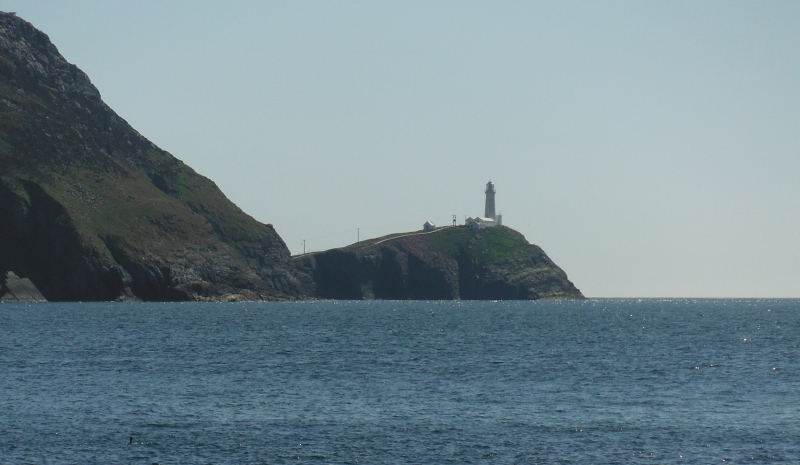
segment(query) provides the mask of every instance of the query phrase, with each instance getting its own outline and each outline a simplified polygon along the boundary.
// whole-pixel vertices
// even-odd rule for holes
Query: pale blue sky
[[[497,184],[497,208],[506,223],[543,248],[588,297],[800,297],[800,1],[545,2],[525,1],[224,1],[0,1],[0,10],[13,11],[48,34],[64,56],[88,74],[106,102],[138,131],[215,182],[240,207],[260,221],[272,223],[293,252],[327,249],[355,242],[358,227],[363,238],[417,229],[428,219],[442,225],[483,213],[483,187],[490,178]]]

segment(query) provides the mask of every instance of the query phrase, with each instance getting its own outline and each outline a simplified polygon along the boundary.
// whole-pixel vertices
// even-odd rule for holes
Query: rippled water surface
[[[498,463],[526,464],[800,463],[800,300],[595,300],[576,302],[340,302],[218,304],[0,304],[0,463],[63,464]]]

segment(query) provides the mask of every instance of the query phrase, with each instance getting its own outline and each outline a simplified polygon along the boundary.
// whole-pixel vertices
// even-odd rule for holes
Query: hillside
[[[420,234],[392,236],[364,241],[342,248],[295,257],[296,264],[304,273],[305,293],[321,298],[340,299],[432,299],[493,300],[580,299],[585,298],[558,266],[554,264],[540,247],[528,243],[521,234],[507,227],[499,227],[475,230],[460,226]]]
[[[48,300],[103,300],[126,299],[159,300],[286,299],[299,297],[300,287],[286,246],[271,225],[259,223],[227,199],[215,184],[140,135],[102,101],[100,94],[81,70],[66,61],[44,33],[12,14],[0,13],[0,277],[9,272],[31,280]]]

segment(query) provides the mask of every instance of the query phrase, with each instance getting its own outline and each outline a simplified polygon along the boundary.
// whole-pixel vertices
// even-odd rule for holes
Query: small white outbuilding
[[[466,225],[472,229],[484,229],[484,228],[497,226],[496,220],[489,218],[485,218],[477,217],[473,218],[469,216],[466,220]]]

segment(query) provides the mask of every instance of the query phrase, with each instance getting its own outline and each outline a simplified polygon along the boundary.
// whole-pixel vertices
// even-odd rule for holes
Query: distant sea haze
[[[116,303],[0,304],[0,455],[3,463],[59,464],[154,463],[162,464],[401,463],[491,463],[514,464],[800,463],[800,408],[796,399],[800,372],[800,300],[597,299],[585,301],[456,302],[452,301],[327,301],[279,303]]]

